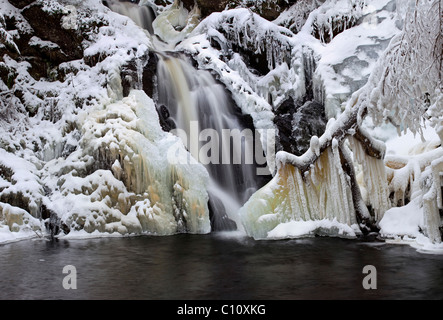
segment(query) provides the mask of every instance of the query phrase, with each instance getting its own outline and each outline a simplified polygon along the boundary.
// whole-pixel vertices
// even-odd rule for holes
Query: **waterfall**
[[[137,25],[145,29],[150,33],[153,34],[153,30],[152,23],[155,18],[155,14],[153,10],[150,6],[145,5],[141,5],[130,2],[121,2],[117,0],[107,0],[103,3],[113,11],[131,18]]]
[[[192,156],[205,166],[210,176],[210,184],[208,191],[210,198],[209,205],[211,212],[211,222],[213,230],[233,230],[242,227],[237,213],[241,207],[258,188],[265,184],[269,178],[257,175],[258,163],[257,158],[264,158],[259,135],[253,129],[252,120],[246,118],[235,105],[225,88],[217,82],[209,71],[196,69],[186,56],[178,53],[162,52],[165,46],[158,45],[158,41],[154,41],[158,57],[156,102],[163,128],[167,130],[175,129],[174,132],[180,137]],[[110,9],[131,18],[138,24],[153,34],[152,21],[153,15],[152,8],[124,1],[107,0],[106,4]],[[259,165],[267,165],[260,161]]]
[[[159,59],[157,71],[158,85],[158,104],[162,109],[166,108],[173,128],[183,129],[184,143],[188,148],[193,156],[205,165],[210,175],[211,181],[209,192],[211,200],[209,205],[219,218],[214,218],[213,222],[215,229],[226,229],[224,211],[230,219],[238,223],[237,213],[240,208],[258,188],[257,177],[257,165],[254,154],[262,152],[260,141],[253,130],[241,119],[241,115],[223,86],[216,81],[209,71],[203,70],[196,70],[190,62],[183,56],[174,56],[162,54]]]

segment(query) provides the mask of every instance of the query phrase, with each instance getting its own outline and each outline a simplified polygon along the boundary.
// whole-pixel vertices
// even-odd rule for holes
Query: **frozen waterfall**
[[[181,136],[185,145],[190,151],[193,157],[205,165],[211,177],[210,190],[210,206],[215,214],[213,225],[216,230],[230,228],[224,221],[224,211],[230,219],[238,222],[236,216],[239,209],[259,187],[257,180],[257,163],[255,155],[263,155],[259,138],[255,133],[252,127],[236,107],[224,87],[216,81],[209,71],[201,70],[196,70],[188,60],[183,56],[160,55],[157,71],[158,85],[158,104],[163,111],[164,121],[168,122],[171,129]]]

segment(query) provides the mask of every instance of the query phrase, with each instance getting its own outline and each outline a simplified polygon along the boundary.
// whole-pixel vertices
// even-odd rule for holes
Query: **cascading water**
[[[213,230],[233,230],[241,226],[237,214],[240,208],[259,187],[266,182],[263,176],[257,176],[257,156],[264,158],[260,140],[253,130],[253,126],[246,121],[234,104],[224,87],[216,81],[209,71],[199,70],[194,67],[184,54],[164,52],[157,46],[158,63],[157,68],[157,103],[161,120],[167,123],[166,130],[175,129],[182,130],[180,136],[194,158],[198,160],[206,166],[210,176],[210,183],[208,191],[210,198],[211,222]],[[143,7],[126,2],[117,2],[115,6],[107,5],[112,9],[133,19],[145,21],[149,20],[150,16],[139,18],[147,13]],[[146,29],[152,33],[152,29]]]
[[[103,3],[113,11],[118,13],[129,17],[139,26],[149,31],[149,33],[153,34],[153,30],[152,23],[155,18],[155,14],[152,8],[146,5],[140,5],[135,3],[129,2],[122,2],[115,0],[107,0]]]
[[[254,160],[254,148],[260,148],[255,152],[262,152],[260,141],[255,139],[254,132],[240,121],[238,113],[223,86],[217,82],[209,72],[204,70],[197,70],[182,56],[177,57],[160,55],[157,71],[159,80],[158,91],[158,104],[167,108],[176,128],[184,130],[187,138],[184,142],[189,148],[192,155],[206,166],[211,178],[210,193],[212,210],[217,212],[219,217],[223,215],[219,213],[225,211],[230,218],[235,220],[236,213],[253,192],[258,189],[257,180],[257,166]],[[219,222],[213,221],[216,229],[224,229],[222,218]]]

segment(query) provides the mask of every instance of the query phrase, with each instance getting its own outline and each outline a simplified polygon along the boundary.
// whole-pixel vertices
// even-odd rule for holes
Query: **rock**
[[[202,19],[208,16],[214,12],[220,12],[227,8],[244,7],[246,1],[246,7],[251,8],[252,11],[271,21],[275,19],[279,16],[282,11],[296,3],[299,0],[276,0],[264,1],[258,4],[254,1],[226,0],[212,1],[214,0],[181,0],[185,7],[190,11],[196,2],[201,11]]]
[[[14,173],[13,170],[5,166],[0,164],[0,177],[5,180],[10,182],[12,181],[12,177]]]
[[[316,136],[320,137],[324,132],[326,127],[326,118],[323,106],[317,102],[313,101],[309,101],[299,107],[290,96],[286,101],[283,102],[275,112],[274,122],[278,130],[279,149],[296,155],[302,155],[310,146],[312,136]]]
[[[42,205],[41,212],[41,216],[43,220],[48,220],[46,221],[45,222],[45,226],[51,237],[52,238],[60,233],[60,230],[62,230],[66,233],[69,233],[69,227],[68,230],[66,225],[62,225],[61,220],[55,212],[49,209],[44,205]]]
[[[208,203],[210,219],[211,223],[211,229],[213,232],[222,231],[233,231],[237,230],[237,226],[235,222],[228,217],[226,213],[225,208],[221,200],[213,194],[210,194],[209,203]]]
[[[291,6],[297,2],[298,0],[272,0],[270,1],[264,1],[259,4],[254,5],[253,11],[255,12],[264,18],[270,21],[275,20],[283,11]]]
[[[8,0],[11,4],[17,8],[21,9],[34,2],[36,1],[34,0]]]
[[[14,37],[14,44],[16,48],[9,46],[3,46],[0,50],[0,58],[6,54],[16,61],[25,61],[29,62],[31,66],[28,70],[31,76],[37,80],[44,78],[51,80],[63,80],[63,74],[59,72],[58,67],[61,63],[83,58],[83,51],[82,42],[84,39],[80,31],[73,28],[67,28],[62,19],[71,14],[67,11],[55,10],[51,12],[43,10],[43,4],[36,1],[25,1],[9,1],[18,8],[23,8],[21,12],[23,17],[6,16],[4,20],[4,24],[6,32],[11,31],[18,32],[18,36]],[[23,28],[23,18],[27,21],[34,31],[30,32],[28,28]],[[10,82],[7,75],[2,72],[1,77],[6,84]]]
[[[311,138],[314,136],[320,137],[325,132],[327,120],[325,114],[324,106],[314,101],[309,101],[297,109],[292,122],[293,132],[291,137],[295,143],[295,147],[294,154],[298,155],[302,155],[309,149],[311,142]]]
[[[148,96],[152,97],[154,93],[154,82],[157,70],[157,65],[158,59],[156,54],[152,52],[149,52],[148,56],[140,59],[148,60],[146,64],[143,68],[142,75],[142,88]],[[123,97],[127,97],[129,94],[131,89],[135,89],[139,80],[138,78],[137,61],[133,60],[122,67],[120,76],[122,80],[123,92]],[[143,61],[140,63],[144,64]]]
[[[205,0],[196,0],[196,2],[201,11],[202,17],[203,18],[210,15],[211,13],[216,12],[220,12],[224,10],[228,4],[229,4],[235,1],[229,0],[221,0],[217,1]],[[182,2],[185,8],[189,10],[191,10],[195,3],[195,0],[182,0]]]
[[[152,52],[149,52],[149,60],[146,66],[144,67],[143,72],[143,89],[148,96],[152,97],[154,92],[154,80],[157,72],[157,68],[158,58],[156,54]]]
[[[37,2],[23,9],[22,14],[30,24],[34,30],[34,35],[44,40],[53,42],[58,45],[66,56],[66,59],[71,60],[81,59],[83,56],[83,51],[82,44],[83,38],[78,30],[72,29],[62,28],[62,19],[65,15],[61,12],[56,11],[54,12],[48,12],[43,9],[43,5]]]
[[[282,103],[275,112],[274,122],[278,130],[278,135],[279,149],[290,153],[294,153],[296,149],[295,148],[295,143],[292,139],[292,121],[296,106],[292,97],[290,97]]]
[[[170,130],[176,129],[176,125],[174,121],[170,116],[170,115],[169,111],[165,105],[160,105],[157,109],[158,115],[159,113],[159,118],[160,124],[163,130],[167,132],[172,131]]]

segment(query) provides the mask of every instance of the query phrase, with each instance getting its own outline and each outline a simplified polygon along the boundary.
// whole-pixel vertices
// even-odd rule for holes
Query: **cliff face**
[[[17,10],[17,14],[3,15],[4,23],[3,30],[6,32],[12,32],[11,45],[0,48],[0,55],[2,58],[5,54],[15,60],[27,61],[31,66],[30,73],[34,79],[47,78],[55,74],[59,74],[58,66],[62,63],[78,59],[83,56],[82,41],[87,37],[83,30],[78,30],[74,28],[70,27],[63,28],[63,19],[69,16],[71,12],[59,10],[52,12],[44,8],[42,3],[22,0],[23,1],[11,1]]]

